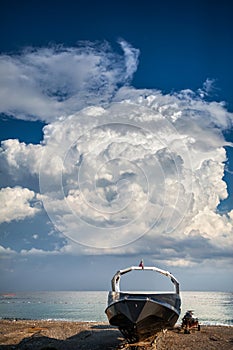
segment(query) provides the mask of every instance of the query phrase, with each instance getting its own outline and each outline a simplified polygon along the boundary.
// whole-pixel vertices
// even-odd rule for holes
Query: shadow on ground
[[[39,333],[34,334],[21,340],[18,344],[0,345],[0,350],[54,350],[111,350],[115,349],[121,343],[122,339],[120,332],[116,329],[106,326],[94,326],[88,330],[83,331],[64,340],[60,340],[53,338],[45,336]]]

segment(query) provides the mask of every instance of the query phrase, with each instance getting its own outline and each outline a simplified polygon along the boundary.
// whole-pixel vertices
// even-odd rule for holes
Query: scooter
[[[193,310],[188,310],[185,314],[183,318],[182,319],[182,324],[181,326],[184,330],[184,334],[190,334],[190,329],[195,328],[197,328],[198,331],[200,331],[200,326],[198,318],[193,317]]]

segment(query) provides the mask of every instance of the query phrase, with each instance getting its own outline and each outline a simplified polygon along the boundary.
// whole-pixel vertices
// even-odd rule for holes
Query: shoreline
[[[44,320],[0,320],[0,350],[16,349],[21,350],[27,349],[44,350],[48,349],[53,350],[73,350],[77,349],[90,350],[105,350],[124,349],[124,339],[118,329],[109,325],[108,322],[92,322],[66,321]],[[233,326],[215,326],[201,325],[201,330],[199,331],[193,329],[190,334],[186,334],[178,327],[161,334],[158,340],[156,347],[137,347],[137,349],[178,350],[184,349],[201,350],[233,350]],[[127,346],[128,349],[132,348]]]
[[[12,322],[21,321],[28,322],[26,321],[33,322],[59,322],[63,323],[67,322],[76,323],[86,323],[105,324],[109,324],[106,317],[106,321],[94,320],[84,321],[86,320],[73,319],[55,318],[37,319],[29,318],[5,317],[1,318],[0,316],[0,325],[2,321],[8,321]],[[222,323],[216,322],[217,323],[212,322],[208,322],[204,321],[203,323],[200,323],[202,327],[233,327],[233,324]],[[176,327],[180,327],[182,322],[177,322],[175,326]]]

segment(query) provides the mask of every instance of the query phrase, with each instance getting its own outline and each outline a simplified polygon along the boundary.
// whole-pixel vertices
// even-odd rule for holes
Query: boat
[[[117,326],[128,342],[133,343],[153,337],[160,331],[166,329],[173,328],[180,315],[181,300],[179,290],[179,282],[170,272],[154,267],[144,267],[142,263],[138,266],[132,266],[118,271],[112,278],[112,289],[108,295],[108,304],[105,312],[108,318],[110,325]],[[152,271],[164,275],[170,279],[174,286],[174,290],[170,292],[148,292],[142,291],[136,292],[120,291],[120,284],[121,276],[132,271],[139,271]]]

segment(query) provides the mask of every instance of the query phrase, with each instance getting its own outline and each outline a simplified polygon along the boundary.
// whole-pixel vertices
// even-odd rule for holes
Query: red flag
[[[142,267],[140,268],[144,269],[144,265],[143,258],[140,262],[139,267]]]

